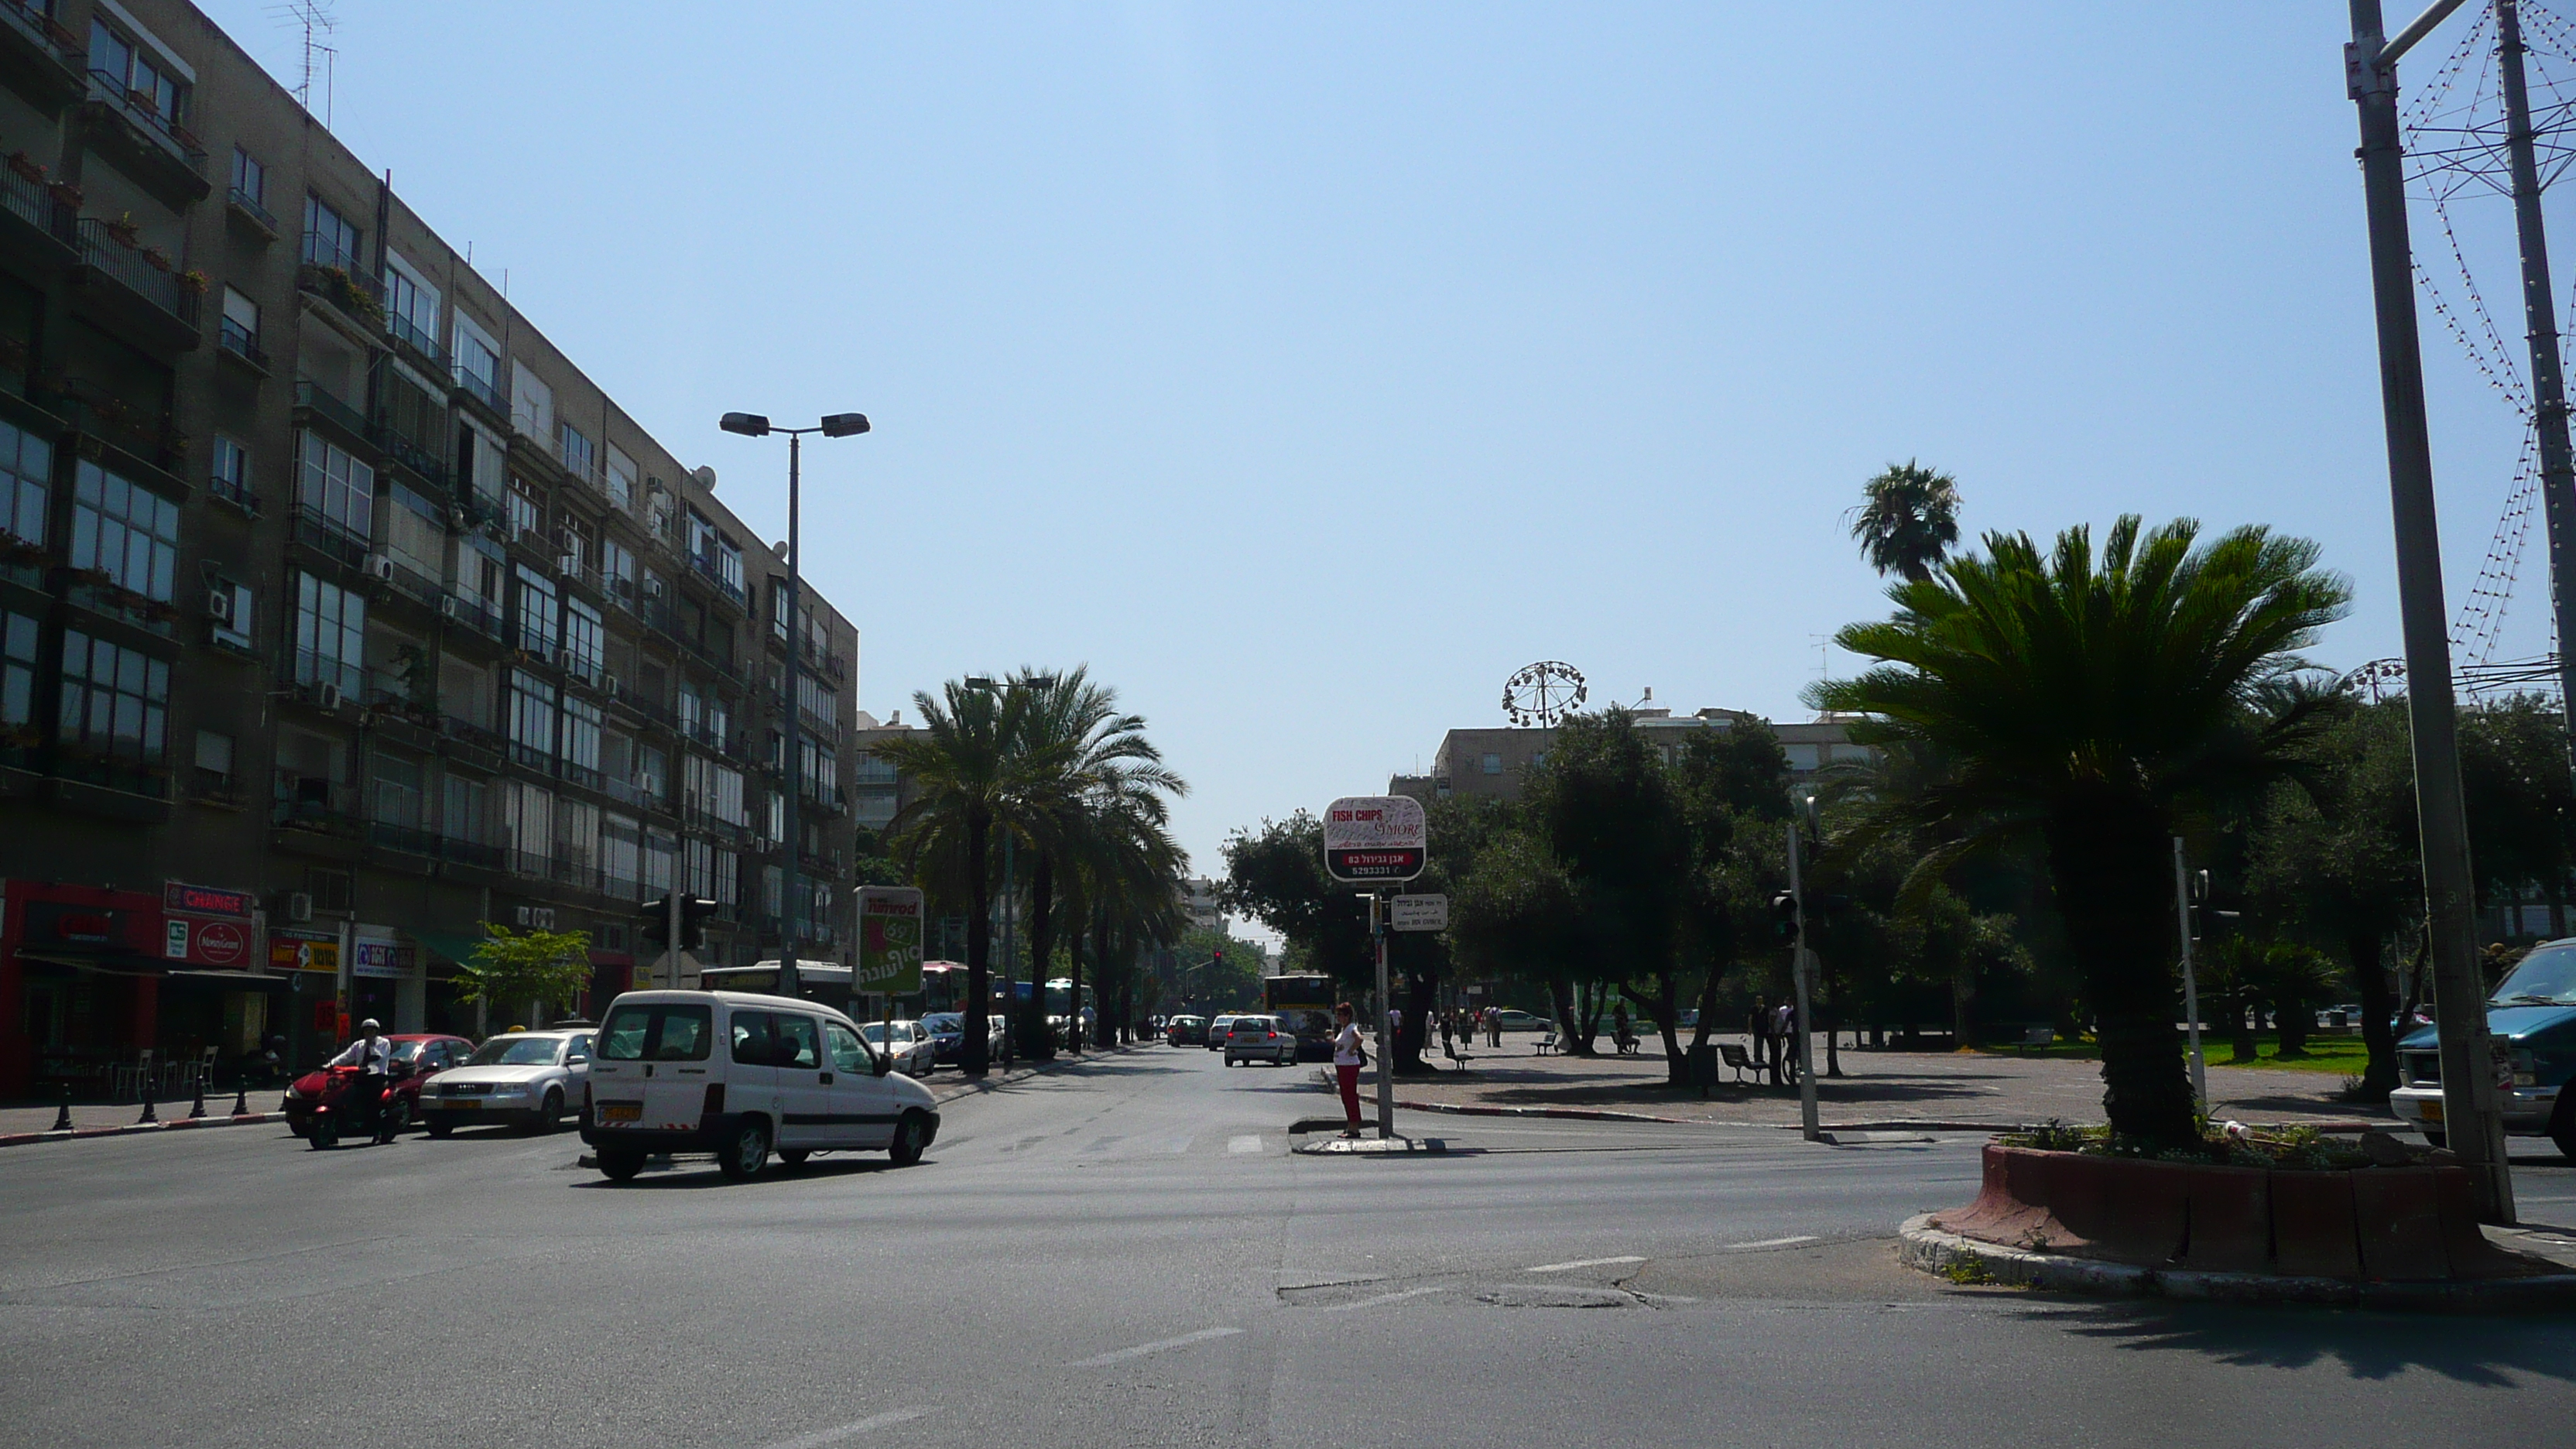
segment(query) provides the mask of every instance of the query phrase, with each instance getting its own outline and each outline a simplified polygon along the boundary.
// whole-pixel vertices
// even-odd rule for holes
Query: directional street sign
[[[1389,897],[1391,930],[1400,931],[1440,931],[1448,928],[1448,897],[1444,894],[1407,894]]]
[[[1427,821],[1422,805],[1410,797],[1346,797],[1332,802],[1322,821],[1323,846],[1328,873],[1339,880],[1355,882],[1393,882],[1413,879],[1423,871],[1427,850]]]

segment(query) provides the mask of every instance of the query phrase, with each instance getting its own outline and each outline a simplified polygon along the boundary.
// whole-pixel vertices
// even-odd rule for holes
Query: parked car
[[[450,1070],[419,1096],[420,1117],[433,1137],[446,1137],[460,1125],[499,1122],[550,1132],[584,1101],[595,1033],[589,1029],[509,1032],[486,1040],[462,1065]]]
[[[1216,1016],[1209,1021],[1204,1044],[1208,1050],[1219,1050],[1223,1047],[1228,1029],[1237,1018],[1234,1014]]]
[[[2576,1160],[2576,1095],[2565,1091],[2576,1071],[2576,939],[2543,943],[2524,957],[2495,989],[2487,1002],[2487,1026],[2498,1057],[2499,1098],[2507,1134],[2549,1136],[2563,1155]],[[2391,1111],[2439,1147],[2447,1140],[2436,1027],[2426,1026],[2406,1034],[2397,1046],[2403,1085],[2390,1094]]]
[[[629,1181],[652,1153],[714,1153],[721,1173],[738,1182],[758,1175],[774,1154],[792,1168],[819,1151],[887,1150],[898,1167],[916,1163],[936,1136],[940,1115],[927,1087],[892,1070],[864,1043],[857,1023],[834,1009],[809,1002],[749,993],[657,990],[626,993],[613,1003],[602,1026],[591,1108],[581,1128],[601,1171],[612,1181]]]
[[[931,1013],[921,1019],[921,1026],[933,1043],[935,1061],[939,1064],[956,1064],[960,1059],[960,1053],[965,1036],[965,1018],[960,1012]]]
[[[1548,1029],[1551,1024],[1548,1020],[1517,1009],[1500,1009],[1494,1014],[1500,1031],[1540,1031]]]
[[[1223,1043],[1224,1063],[1230,1067],[1242,1062],[1261,1060],[1282,1066],[1293,1066],[1297,1059],[1297,1039],[1293,1034],[1280,1031],[1275,1020],[1269,1016],[1249,1015],[1231,1018]]]
[[[391,1074],[397,1130],[419,1120],[418,1101],[424,1082],[464,1062],[475,1048],[467,1038],[438,1034],[406,1034],[386,1036],[396,1070]],[[300,1138],[308,1135],[314,1109],[324,1092],[326,1073],[319,1070],[297,1077],[288,1087],[283,1104],[291,1133]]]
[[[916,1079],[929,1075],[937,1061],[936,1045],[930,1035],[921,1029],[921,1023],[907,1020],[897,1020],[892,1022],[867,1022],[860,1026],[861,1036],[871,1049],[887,1055],[894,1070]]]
[[[1184,1014],[1172,1017],[1163,1030],[1167,1044],[1176,1047],[1187,1045],[1206,1046],[1209,1023],[1202,1017]]]

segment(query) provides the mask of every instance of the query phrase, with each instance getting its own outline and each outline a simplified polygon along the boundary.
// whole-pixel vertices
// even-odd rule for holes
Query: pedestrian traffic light
[[[1798,941],[1799,927],[1798,922],[1799,902],[1795,891],[1782,890],[1772,895],[1771,904],[1775,919],[1775,931],[1785,942],[1794,946]]]
[[[665,949],[669,948],[669,897],[667,896],[643,904],[639,909],[639,933],[643,942],[656,948]]]
[[[704,943],[703,923],[713,917],[718,908],[717,902],[705,898],[685,897],[682,901],[682,938],[680,945],[683,950],[695,950]]]

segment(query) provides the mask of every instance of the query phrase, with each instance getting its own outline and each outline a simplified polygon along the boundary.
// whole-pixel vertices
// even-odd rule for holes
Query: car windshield
[[[887,1027],[883,1022],[866,1024],[861,1027],[861,1034],[866,1041],[872,1044],[883,1045],[887,1039]],[[899,1043],[907,1039],[901,1028],[896,1027],[894,1039]]]
[[[550,1065],[556,1062],[563,1046],[562,1039],[509,1035],[488,1040],[475,1050],[468,1064],[478,1066],[501,1065]]]
[[[956,1014],[947,1013],[933,1015],[925,1018],[923,1023],[926,1029],[934,1033],[963,1033],[963,1018]]]
[[[400,1062],[410,1062],[415,1060],[426,1043],[418,1041],[396,1042],[391,1053],[392,1060]]]
[[[2576,1005],[2576,946],[2552,946],[2533,951],[2520,962],[2498,987],[2490,999],[2492,1004],[2549,1004]]]

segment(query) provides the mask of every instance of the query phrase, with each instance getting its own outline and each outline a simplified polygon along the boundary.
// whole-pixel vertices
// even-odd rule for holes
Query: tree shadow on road
[[[2077,1334],[2138,1352],[2188,1353],[2234,1367],[2297,1369],[2340,1366],[2350,1378],[2379,1382],[2421,1368],[2459,1383],[2481,1387],[2520,1388],[2536,1378],[2576,1383],[2576,1323],[2538,1316],[2437,1316],[2346,1310],[2232,1307],[2194,1304],[2123,1303],[2042,1311],[2034,1316]]]

